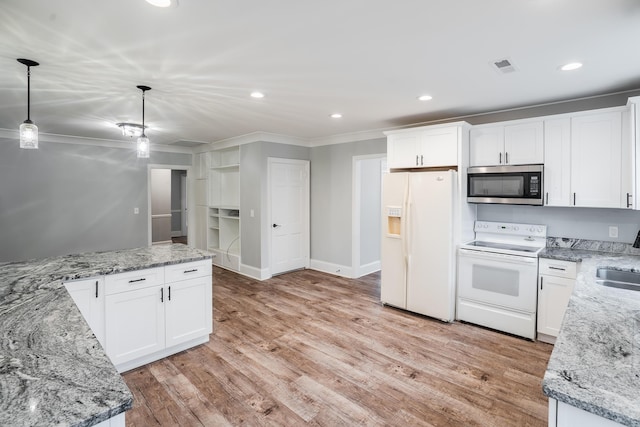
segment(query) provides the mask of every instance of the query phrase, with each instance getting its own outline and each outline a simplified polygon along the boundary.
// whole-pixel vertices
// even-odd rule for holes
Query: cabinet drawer
[[[212,267],[210,258],[205,260],[178,264],[165,266],[165,282],[168,283],[204,276],[211,276],[212,272]]]
[[[155,286],[164,284],[164,267],[156,267],[158,268],[145,269],[110,275],[105,276],[105,294],[108,295]]]
[[[557,260],[541,258],[539,264],[539,275],[545,275],[575,279],[577,271],[577,263],[569,261]]]

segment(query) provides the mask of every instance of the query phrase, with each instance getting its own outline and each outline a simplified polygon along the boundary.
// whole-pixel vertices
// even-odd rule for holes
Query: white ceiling
[[[0,129],[16,129],[26,117],[26,68],[15,58],[28,58],[42,63],[32,70],[32,117],[42,133],[126,141],[114,124],[123,121],[141,122],[141,94],[136,85],[152,86],[146,97],[146,120],[152,142],[166,144],[187,141],[211,142],[254,132],[269,132],[305,139],[321,139],[332,135],[398,126],[441,118],[490,111],[640,88],[640,0],[317,0],[180,0],[179,6],[161,10],[141,0],[1,0],[0,17]],[[491,67],[493,61],[508,57],[518,71],[504,75]],[[557,67],[571,61],[583,61],[584,68],[571,72],[560,72]],[[417,95],[432,94],[433,101],[417,102]],[[257,89],[267,97],[255,100],[248,95]],[[341,120],[328,118],[334,111],[345,115]]]

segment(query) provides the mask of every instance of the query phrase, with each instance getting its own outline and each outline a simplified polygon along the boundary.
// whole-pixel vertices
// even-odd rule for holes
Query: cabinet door
[[[452,127],[450,128],[439,128],[423,131],[419,146],[420,166],[425,167],[454,166],[458,165],[458,127]]]
[[[166,346],[170,347],[190,340],[210,334],[212,330],[212,301],[211,276],[185,280],[165,285],[167,296],[165,307],[166,313]]]
[[[494,127],[473,128],[470,132],[470,166],[484,166],[503,165],[505,160],[504,157],[504,126],[496,126]]]
[[[103,276],[89,279],[76,281],[65,283],[66,288],[72,298],[86,321],[102,346],[105,347],[105,309],[104,280]]]
[[[543,130],[544,128],[542,120],[537,122],[525,123],[504,126],[504,163],[510,165],[535,164],[540,164],[544,162],[544,139]]]
[[[106,352],[115,366],[155,352],[165,348],[164,305],[163,301],[166,297],[162,286],[158,286],[131,291],[106,296]]]
[[[545,198],[544,203],[548,206],[570,206],[572,202],[571,195],[571,123],[569,118],[564,119],[548,120],[544,122],[544,184]]]
[[[575,279],[570,279],[545,275],[539,275],[538,297],[537,332],[556,337],[558,336],[567,305],[574,288],[575,283]]]
[[[574,206],[593,207],[609,207],[616,208],[620,207],[621,170],[621,112],[611,112],[572,118],[571,138],[572,168],[571,180],[573,197],[575,196]]]
[[[399,168],[412,168],[420,166],[419,161],[419,153],[418,153],[421,136],[421,132],[410,133],[393,135],[389,135],[387,145],[388,165],[390,169]]]

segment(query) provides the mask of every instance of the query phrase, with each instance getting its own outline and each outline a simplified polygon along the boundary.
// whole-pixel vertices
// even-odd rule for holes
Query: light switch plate
[[[609,237],[612,238],[617,238],[618,236],[618,227],[616,226],[609,226]]]

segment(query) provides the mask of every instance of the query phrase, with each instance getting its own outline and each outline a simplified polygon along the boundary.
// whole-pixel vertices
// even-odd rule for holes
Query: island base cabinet
[[[95,425],[95,427],[124,427],[126,426],[125,419],[125,413],[123,412],[111,418],[101,422],[100,423]]]
[[[162,287],[153,287],[106,296],[106,345],[107,354],[116,367],[123,363],[165,349],[164,321],[165,317],[163,289]]]
[[[549,398],[549,427],[620,427],[623,425],[613,421],[556,400],[557,399]]]
[[[173,283],[167,286],[168,300],[165,307],[166,311],[166,346],[171,347],[211,333],[212,329],[212,314],[211,281],[210,277],[201,277]]]
[[[93,278],[75,281],[65,283],[65,287],[101,345],[105,349],[105,300],[104,277],[95,277]]]

